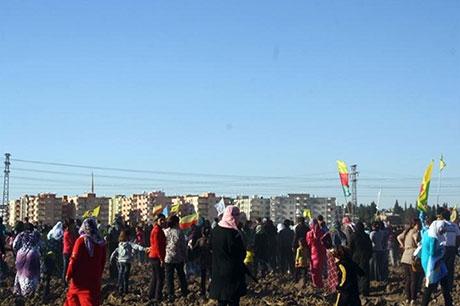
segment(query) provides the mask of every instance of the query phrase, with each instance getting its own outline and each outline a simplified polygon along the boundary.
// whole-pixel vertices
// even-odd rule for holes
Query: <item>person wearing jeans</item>
[[[186,256],[186,246],[185,237],[179,227],[179,218],[174,215],[168,218],[168,227],[165,231],[166,243],[165,269],[166,275],[168,292],[170,301],[175,300],[174,291],[174,270],[178,271],[177,272],[180,284],[182,295],[186,296],[188,292],[184,269],[184,264]]]
[[[130,232],[126,230],[122,230],[118,238],[119,242],[118,246],[110,256],[111,263],[115,257],[117,257],[118,279],[118,287],[119,293],[124,294],[128,294],[128,287],[130,274],[131,264],[134,256],[133,255],[134,250],[141,252],[149,251],[149,249],[142,246],[129,241]]]

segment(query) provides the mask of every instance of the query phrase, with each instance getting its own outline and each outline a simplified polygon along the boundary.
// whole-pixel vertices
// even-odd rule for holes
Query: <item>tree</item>
[[[395,202],[395,204],[393,208],[393,214],[401,216],[403,216],[404,212],[404,211],[400,205],[399,204],[397,199]]]

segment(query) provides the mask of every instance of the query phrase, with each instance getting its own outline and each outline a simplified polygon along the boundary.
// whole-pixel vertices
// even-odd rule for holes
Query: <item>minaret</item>
[[[94,193],[94,176],[92,171],[91,176],[91,193],[95,194]]]

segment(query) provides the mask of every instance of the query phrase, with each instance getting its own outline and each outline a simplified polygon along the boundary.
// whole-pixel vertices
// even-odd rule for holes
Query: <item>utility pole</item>
[[[5,162],[4,177],[3,194],[2,207],[1,205],[0,214],[6,224],[7,221],[6,219],[8,215],[9,189],[9,177],[10,169],[9,171],[10,161],[10,155],[9,153],[5,153]]]
[[[357,165],[351,165],[351,171],[350,176],[351,174],[352,190],[352,206],[351,210],[352,218],[353,220],[355,217],[355,207],[357,207],[357,176],[359,172],[357,172]]]

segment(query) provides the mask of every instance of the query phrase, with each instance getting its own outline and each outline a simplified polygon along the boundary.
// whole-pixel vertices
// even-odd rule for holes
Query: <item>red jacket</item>
[[[161,227],[157,225],[156,224],[154,228],[151,232],[150,239],[150,246],[151,244],[149,256],[151,258],[156,258],[161,260],[159,261],[164,261],[166,253],[166,238],[164,233]]]
[[[83,236],[76,240],[70,260],[66,276],[71,278],[68,295],[81,293],[84,294],[89,294],[97,296],[101,296],[101,280],[106,258],[106,245],[100,245],[96,243],[93,243],[93,256],[90,257],[85,245]]]
[[[76,240],[76,238],[72,236],[72,235],[69,230],[65,230],[63,236],[63,249],[62,253],[65,254],[71,254]]]

